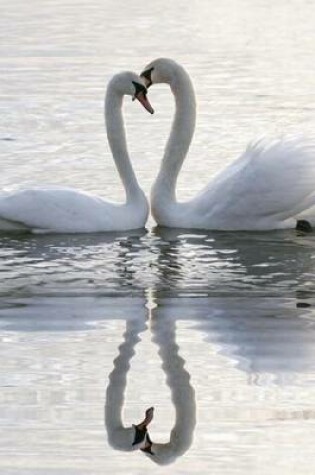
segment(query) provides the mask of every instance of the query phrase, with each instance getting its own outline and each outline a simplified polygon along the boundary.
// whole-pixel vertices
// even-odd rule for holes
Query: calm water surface
[[[6,475],[142,474],[146,473],[197,474],[313,474],[315,470],[315,235],[293,231],[262,233],[227,233],[156,229],[151,218],[146,230],[118,235],[0,236],[0,386],[0,472]],[[123,201],[124,195],[107,146],[103,123],[103,97],[108,79],[122,68],[139,71],[154,57],[169,56],[183,63],[193,78],[199,105],[196,136],[178,182],[178,198],[190,198],[220,169],[240,154],[249,141],[258,137],[300,133],[314,137],[315,124],[314,63],[314,36],[315,6],[309,0],[259,0],[172,2],[115,1],[43,0],[0,2],[0,108],[1,188],[44,183],[67,185],[98,193],[110,199]],[[173,113],[173,104],[168,88],[157,86],[149,94],[157,113],[152,118],[128,99],[124,109],[130,150],[139,181],[147,193],[156,174]],[[129,435],[131,424],[140,422],[146,409],[153,405],[156,409],[149,436],[162,446],[153,458],[139,451],[130,453]]]

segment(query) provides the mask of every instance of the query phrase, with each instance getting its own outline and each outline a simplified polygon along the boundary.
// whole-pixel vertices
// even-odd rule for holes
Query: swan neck
[[[131,163],[127,148],[126,136],[122,112],[123,95],[116,90],[113,84],[110,83],[108,87],[105,99],[105,121],[108,140],[116,166],[126,192],[127,203],[128,202],[132,201],[141,191]]]
[[[130,361],[135,353],[135,346],[140,340],[139,333],[145,330],[146,326],[143,321],[139,322],[128,321],[123,342],[119,347],[119,354],[114,361],[114,366],[113,370],[109,376],[109,383],[106,391],[105,414],[105,424],[111,441],[115,446],[116,430],[125,428],[122,420],[122,413],[124,401],[124,395],[127,383],[127,374],[130,368]]]
[[[175,424],[171,432],[170,439],[168,443],[153,443],[152,451],[157,455],[151,459],[159,464],[167,464],[172,462],[178,457],[184,454],[189,448],[192,442],[194,429],[196,424],[196,412],[195,393],[190,381],[190,376],[188,372],[185,368],[185,361],[179,354],[179,347],[176,343],[176,328],[175,324],[172,320],[163,318],[163,313],[153,310],[152,328],[153,334],[153,340],[159,347],[159,352],[162,362],[162,367],[166,375],[168,385],[171,391],[172,401],[175,407],[176,414],[175,419]]]
[[[152,191],[152,200],[156,201],[158,197],[163,196],[165,206],[165,200],[173,202],[176,200],[176,184],[178,175],[188,151],[194,133],[196,118],[196,104],[195,95],[192,83],[188,74],[181,66],[175,64],[169,81],[167,81],[170,86],[175,99],[175,114],[170,135],[165,150],[160,170],[155,184]]]

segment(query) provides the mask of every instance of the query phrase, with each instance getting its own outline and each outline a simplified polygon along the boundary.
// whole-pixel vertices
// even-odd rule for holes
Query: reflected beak
[[[137,99],[150,114],[154,114],[154,110],[151,105],[145,93],[141,91],[132,99]]]
[[[145,413],[145,418],[144,422],[145,426],[149,425],[152,420],[153,420],[154,412],[154,407],[150,407],[152,408],[147,409]]]

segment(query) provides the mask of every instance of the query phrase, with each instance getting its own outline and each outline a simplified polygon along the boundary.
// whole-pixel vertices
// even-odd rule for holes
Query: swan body
[[[161,167],[151,193],[152,214],[158,224],[163,226],[181,228],[192,228],[214,230],[267,230],[289,228],[294,228],[298,220],[307,219],[315,225],[315,150],[313,145],[296,138],[281,139],[272,141],[262,140],[250,144],[242,155],[223,170],[192,200],[184,202],[177,202],[175,191],[177,177],[187,153],[194,133],[196,117],[196,104],[194,90],[190,79],[184,68],[172,60],[161,58],[149,64],[140,75],[145,79],[147,87],[155,83],[168,83],[175,97],[176,109],[171,133],[165,149]]]
[[[145,197],[139,189],[138,198],[124,204],[111,203],[96,195],[69,188],[58,188],[50,187],[27,189],[0,194],[0,230],[29,230],[36,233],[46,232],[63,233],[81,233],[115,231],[122,231],[144,227],[148,213],[148,205]]]
[[[114,76],[109,83],[107,90],[105,102],[105,115],[107,134],[108,139],[116,165],[126,191],[126,202],[122,204],[109,202],[98,196],[82,191],[69,188],[53,187],[22,189],[16,191],[4,192],[0,194],[0,231],[22,231],[66,233],[83,233],[132,230],[144,227],[148,214],[148,202],[135,176],[128,153],[121,109],[124,94],[132,95],[136,98],[153,114],[152,109],[146,98],[146,89],[141,78],[132,72],[123,72]]]

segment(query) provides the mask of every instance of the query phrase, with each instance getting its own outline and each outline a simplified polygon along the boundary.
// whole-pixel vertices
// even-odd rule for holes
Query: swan
[[[83,191],[61,187],[32,188],[0,193],[0,231],[21,231],[63,233],[83,233],[117,231],[123,231],[141,228],[145,225],[148,215],[149,208],[147,199],[139,185],[132,167],[127,148],[122,111],[123,95],[130,95],[137,99],[150,113],[154,112],[146,96],[146,90],[143,80],[133,72],[126,71],[114,75],[108,84],[105,101],[105,120],[108,140],[116,166],[126,192],[126,202],[123,204],[107,202],[103,198]]]
[[[154,408],[151,407],[145,411],[145,418],[138,424],[130,426],[124,426],[122,418],[122,410],[124,402],[124,397],[127,381],[127,374],[130,368],[130,361],[135,353],[135,346],[140,340],[139,334],[146,329],[146,324],[141,320],[128,320],[126,323],[126,330],[124,334],[124,341],[119,348],[119,354],[114,361],[114,368],[109,377],[109,383],[106,392],[106,398],[104,410],[104,417],[108,440],[111,446],[117,450],[129,452],[144,448],[147,440],[147,428],[153,418]]]
[[[147,65],[141,74],[145,81],[147,87],[157,83],[167,83],[175,97],[176,110],[171,132],[165,150],[161,166],[156,180],[153,185],[151,193],[151,206],[153,216],[158,224],[167,227],[204,229],[211,230],[267,230],[293,228],[301,221],[303,229],[315,223],[315,156],[313,144],[305,143],[299,138],[278,139],[273,141],[261,140],[249,145],[243,154],[219,173],[194,199],[184,202],[177,202],[175,191],[177,178],[191,142],[195,128],[196,108],[194,89],[189,76],[183,67],[171,59],[159,58]]]
[[[122,415],[128,373],[130,368],[130,362],[135,353],[135,347],[140,340],[140,334],[148,327],[142,318],[127,320],[123,343],[119,347],[119,354],[114,361],[114,367],[109,377],[104,408],[104,420],[109,444],[116,450],[128,452],[138,450],[158,465],[165,465],[173,463],[176,459],[186,453],[192,444],[194,431],[196,423],[196,407],[195,392],[190,380],[190,376],[185,367],[185,361],[179,354],[179,348],[176,342],[176,325],[165,312],[159,310],[159,308],[151,309],[146,308],[154,341],[157,345],[162,362],[162,367],[167,379],[167,384],[170,388],[172,401],[175,407],[175,423],[170,433],[169,440],[163,443],[152,441],[148,428],[153,418],[154,410],[153,406],[146,410],[144,420],[137,425],[125,426],[123,422]]]
[[[155,442],[148,436],[142,449],[145,455],[153,462],[159,465],[167,465],[173,463],[187,452],[191,446],[193,439],[194,430],[196,425],[196,406],[195,391],[191,383],[190,375],[185,366],[185,361],[179,354],[179,347],[176,342],[176,325],[166,310],[158,305],[151,310],[151,329],[153,337],[152,340],[159,346],[159,355],[162,361],[162,368],[166,375],[167,379],[167,383],[171,391],[171,396],[175,409],[175,422],[170,434],[168,442]]]

